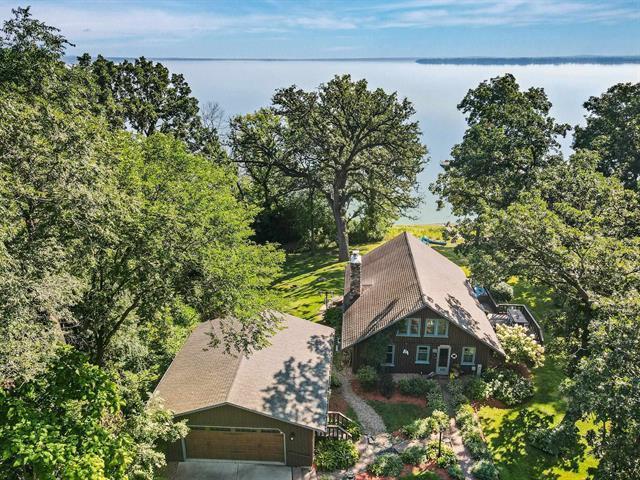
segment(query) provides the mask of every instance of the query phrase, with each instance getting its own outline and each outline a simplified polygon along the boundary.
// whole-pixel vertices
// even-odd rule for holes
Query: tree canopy
[[[399,100],[396,93],[388,94],[381,89],[369,90],[366,80],[353,81],[349,75],[337,76],[314,91],[308,92],[293,86],[276,91],[271,108],[247,116],[235,118],[232,122],[231,139],[234,159],[248,170],[255,166],[275,170],[280,174],[297,181],[301,188],[313,188],[323,196],[334,218],[340,260],[348,259],[348,221],[354,215],[358,215],[365,206],[374,207],[388,217],[397,218],[398,214],[418,205],[419,200],[415,193],[416,177],[423,167],[426,149],[420,142],[420,132],[417,122],[410,120],[415,111],[408,99]]]
[[[586,127],[576,126],[573,148],[594,150],[599,153],[600,157],[598,169],[607,176],[616,175],[624,184],[628,188],[640,190],[640,83],[621,83],[613,86],[599,97],[591,97],[583,106],[587,110]]]

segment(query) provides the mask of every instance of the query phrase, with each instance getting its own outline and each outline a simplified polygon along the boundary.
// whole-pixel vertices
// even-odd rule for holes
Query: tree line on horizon
[[[183,76],[144,58],[120,62],[83,54],[73,66],[63,61],[68,42],[57,29],[32,18],[28,8],[18,8],[0,31],[0,445],[0,475],[4,478],[151,478],[164,461],[160,446],[187,433],[149,393],[195,324],[212,317],[234,316],[240,325],[216,340],[240,354],[265,345],[278,326],[276,320],[260,313],[282,305],[272,284],[280,276],[284,257],[277,244],[293,244],[302,249],[336,244],[340,261],[347,259],[350,242],[380,240],[398,217],[421,203],[416,181],[427,160],[412,102],[343,74],[308,92],[293,86],[276,90],[270,106],[230,119],[223,136],[219,109],[213,104],[202,110]],[[561,313],[545,322],[569,377],[564,390],[569,407],[564,420],[548,434],[561,445],[576,441],[576,421],[593,415],[602,427],[587,437],[598,463],[592,477],[603,480],[639,476],[640,390],[637,354],[640,349],[640,84],[619,84],[586,102],[586,125],[574,128],[574,154],[564,159],[558,143],[571,129],[550,116],[551,104],[542,88],[522,89],[510,74],[485,81],[469,91],[458,106],[469,124],[461,142],[452,148],[452,161],[429,188],[460,218],[452,230],[477,282],[492,286],[514,276],[553,291]]]

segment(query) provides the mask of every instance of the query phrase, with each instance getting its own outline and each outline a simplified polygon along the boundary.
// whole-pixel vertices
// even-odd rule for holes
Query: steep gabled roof
[[[286,314],[276,313],[282,320],[284,328],[271,337],[270,345],[247,356],[227,354],[222,346],[211,347],[211,334],[220,331],[220,319],[200,324],[189,337],[167,370],[156,388],[166,407],[177,416],[221,405],[228,404],[290,423],[317,430],[325,431],[334,329]]]
[[[429,308],[500,353],[504,353],[499,341],[485,313],[481,308],[462,269],[445,257],[407,232],[399,235],[362,257],[361,271],[362,293],[344,312],[341,346],[347,348],[365,339],[413,313],[425,308]],[[345,271],[345,296],[349,289],[350,266]]]

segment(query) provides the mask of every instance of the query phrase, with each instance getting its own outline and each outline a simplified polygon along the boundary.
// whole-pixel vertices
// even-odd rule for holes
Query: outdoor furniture
[[[523,313],[523,312],[518,309],[512,308],[508,308],[507,312],[510,318],[514,324],[522,326],[529,326],[529,322]]]

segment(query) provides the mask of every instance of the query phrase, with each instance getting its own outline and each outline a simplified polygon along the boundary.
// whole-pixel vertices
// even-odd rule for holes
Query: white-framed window
[[[430,355],[431,347],[427,345],[418,345],[416,348],[416,357],[415,364],[430,364]]]
[[[421,332],[421,318],[407,318],[399,322],[397,332],[397,336],[419,337]]]
[[[475,365],[476,348],[477,347],[463,347],[462,352],[461,365]]]
[[[391,344],[387,346],[385,357],[385,361],[382,366],[394,366],[395,364],[395,345]]]
[[[448,337],[448,320],[441,318],[427,318],[425,324],[425,328],[424,337]]]

